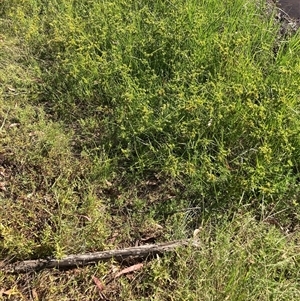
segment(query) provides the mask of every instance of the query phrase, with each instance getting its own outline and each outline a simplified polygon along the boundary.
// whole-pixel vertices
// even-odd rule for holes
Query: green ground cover
[[[140,300],[299,300],[299,263],[300,55],[299,33],[283,37],[273,16],[267,15],[264,1],[171,0],[167,1],[25,0],[2,0],[0,7],[0,261],[42,258],[132,246],[151,237],[158,242],[191,237],[195,228],[200,228],[201,249],[182,248],[171,254],[145,261],[141,271],[106,282],[112,272],[128,265],[114,262],[66,271],[45,271],[11,276],[0,270],[0,299],[7,300]],[[107,284],[100,297],[92,276]]]

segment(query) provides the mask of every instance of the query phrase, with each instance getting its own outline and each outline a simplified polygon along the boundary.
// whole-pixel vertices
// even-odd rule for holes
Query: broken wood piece
[[[96,263],[102,261],[107,261],[114,258],[117,261],[122,261],[127,258],[143,258],[166,252],[171,251],[180,246],[200,246],[196,240],[188,239],[184,240],[180,240],[157,244],[151,244],[133,247],[117,250],[111,250],[91,253],[65,256],[61,259],[41,259],[21,261],[6,265],[0,269],[6,272],[15,274],[19,273],[23,273],[31,271],[38,271],[44,269],[56,268],[63,269],[84,266]]]

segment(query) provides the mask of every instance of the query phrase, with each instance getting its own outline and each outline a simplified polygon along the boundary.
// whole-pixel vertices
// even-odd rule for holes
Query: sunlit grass
[[[299,222],[299,111],[300,79],[299,34],[283,37],[278,35],[279,26],[270,15],[265,15],[264,2],[244,1],[122,1],[12,1],[4,0],[0,12],[0,211],[0,260],[37,258],[131,246],[150,236],[158,241],[190,237],[196,227],[202,226],[200,249],[180,249],[173,254],[147,261],[141,272],[108,283],[105,293],[112,300],[296,300],[299,294],[297,230]],[[51,300],[97,300],[99,295],[92,280],[93,274],[104,281],[118,263],[111,262],[68,272],[44,271],[37,275],[9,276],[0,271],[0,283],[4,283],[5,297]],[[276,221],[273,226],[266,222],[270,216]]]

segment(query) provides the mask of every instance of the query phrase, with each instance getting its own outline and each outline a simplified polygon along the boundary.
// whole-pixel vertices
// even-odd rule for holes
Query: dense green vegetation
[[[171,0],[167,1],[83,0],[2,0],[0,7],[0,261],[63,256],[67,254],[133,246],[136,242],[150,237],[163,241],[191,237],[194,229],[200,227],[201,249],[180,249],[172,254],[144,262],[144,267],[130,278],[125,276],[108,283],[103,294],[110,300],[297,300],[299,295],[299,240],[300,88],[300,49],[299,34],[282,36],[274,17],[266,13],[265,1]],[[110,262],[71,271],[43,271],[37,274],[9,275],[0,270],[0,299],[9,300],[100,300],[92,278],[93,274],[103,280],[122,264]]]

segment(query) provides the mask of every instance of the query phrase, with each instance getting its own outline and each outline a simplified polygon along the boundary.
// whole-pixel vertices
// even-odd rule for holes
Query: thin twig
[[[158,244],[152,244],[116,250],[111,250],[84,254],[70,255],[66,256],[61,259],[39,259],[22,261],[7,265],[0,269],[6,272],[15,274],[19,273],[23,273],[31,271],[38,271],[44,269],[57,268],[64,269],[95,264],[100,261],[104,262],[114,258],[117,261],[122,261],[127,258],[144,258],[149,256],[171,251],[181,246],[199,246],[198,241],[191,239],[186,239],[184,240],[180,240]]]

